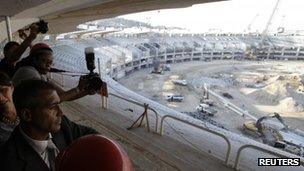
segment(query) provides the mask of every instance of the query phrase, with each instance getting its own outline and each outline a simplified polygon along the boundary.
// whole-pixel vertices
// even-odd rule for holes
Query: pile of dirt
[[[280,108],[285,109],[285,111],[290,112],[303,112],[304,110],[304,105],[300,103],[293,98],[292,97],[288,97],[280,101],[280,105],[279,103]]]
[[[268,92],[262,89],[259,89],[249,94],[248,95],[252,98],[256,100],[259,104],[265,105],[269,105],[274,106],[272,105],[277,105],[278,103],[279,102],[277,97],[268,93]]]
[[[266,96],[270,95],[274,97],[275,98],[282,100],[284,98],[291,96],[293,90],[295,90],[300,86],[298,85],[302,85],[302,80],[300,75],[298,74],[287,74],[289,75],[285,75],[271,76],[270,78],[266,79],[267,81],[260,83],[266,85],[266,86],[258,90],[254,93],[260,97],[262,96]],[[264,94],[267,93],[269,94]]]
[[[268,80],[270,76],[268,75],[263,75],[261,76],[256,76],[256,78],[254,78],[255,84],[260,84]]]
[[[205,84],[209,86],[209,87],[214,89],[215,88],[226,88],[236,84],[235,80],[232,75],[232,77],[230,78],[218,78],[206,77],[202,77],[196,78],[191,81],[191,84],[195,87],[201,87]]]
[[[280,81],[277,81],[273,83],[266,86],[267,87],[265,87],[261,89],[268,93],[276,97],[283,97],[288,96],[288,92],[287,89],[288,83]]]
[[[291,86],[293,87],[297,87],[302,84],[303,80],[302,82],[302,76],[296,73],[292,73],[294,74],[288,74],[275,76],[269,79],[268,82],[269,84],[280,83],[287,83]]]
[[[290,96],[289,89],[290,84],[288,82],[284,76],[274,76],[276,77],[272,77],[266,82],[268,83],[267,86],[260,88],[250,94],[250,96],[256,100],[261,104],[268,105],[278,105],[280,101],[281,100]],[[258,83],[261,84],[263,83]]]

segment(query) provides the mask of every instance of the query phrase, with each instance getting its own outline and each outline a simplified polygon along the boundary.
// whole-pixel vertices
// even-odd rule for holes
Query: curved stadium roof
[[[66,1],[58,0],[14,0],[10,1],[0,1],[0,15],[2,16],[0,19],[0,41],[4,40],[7,36],[4,16],[10,16],[11,20],[12,30],[13,33],[20,29],[41,18],[47,20],[49,23],[49,33],[63,33],[77,30],[76,26],[82,23],[98,19],[115,17],[116,16],[129,13],[146,11],[150,10],[170,8],[186,7],[194,4],[221,1],[221,0],[165,0],[122,0],[118,1],[114,0],[64,0]]]

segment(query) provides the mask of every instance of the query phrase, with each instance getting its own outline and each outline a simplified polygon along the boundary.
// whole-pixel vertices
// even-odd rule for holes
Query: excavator
[[[285,123],[281,116],[277,113],[273,113],[266,116],[264,116],[260,118],[256,121],[246,121],[243,125],[243,129],[244,133],[254,136],[256,138],[260,139],[264,142],[263,143],[267,144],[276,148],[279,148],[289,152],[303,157],[304,155],[304,142],[301,140],[304,140],[304,135],[302,131],[292,129],[287,125]],[[276,122],[265,121],[274,118],[278,120],[280,124],[279,126]]]

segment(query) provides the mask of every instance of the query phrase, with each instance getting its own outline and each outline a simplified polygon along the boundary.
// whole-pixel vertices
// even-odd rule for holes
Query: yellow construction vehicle
[[[256,121],[250,120],[251,121],[246,121],[243,125],[243,132],[263,141],[263,143],[267,144],[274,147],[283,149],[283,150],[297,155],[304,156],[304,149],[302,141],[304,134],[300,131],[289,128],[284,122],[280,115],[278,113],[274,113],[260,118]],[[276,118],[281,124],[280,126],[276,124],[268,122],[264,122],[267,120],[272,118]]]
[[[281,122],[284,127],[288,128],[288,127],[284,122],[280,115],[278,113],[274,113],[266,116],[264,116],[258,119],[256,122],[251,120],[250,121],[246,121],[243,125],[243,130],[251,135],[262,138],[263,142],[272,146],[280,146],[285,147],[283,142],[283,138],[282,136],[277,129],[267,125],[268,124],[264,124],[263,121],[273,118],[275,118]]]

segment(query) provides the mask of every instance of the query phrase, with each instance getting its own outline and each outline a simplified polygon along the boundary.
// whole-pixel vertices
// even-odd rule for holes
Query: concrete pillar
[[[281,57],[284,58],[285,48],[284,46],[282,49],[282,52]]]
[[[194,53],[194,47],[192,47],[191,50],[191,58],[193,61]]]
[[[213,56],[214,58],[213,53],[215,51],[211,50],[211,56],[210,54],[211,59],[209,60],[213,61]]]
[[[298,47],[296,53],[296,58],[300,57],[299,56],[300,48],[302,47]]]
[[[202,50],[201,53],[201,60],[204,61],[203,58],[205,59],[203,52],[204,54],[204,45],[203,47],[201,43]]]
[[[100,58],[97,59],[98,63],[98,74],[101,75],[101,69],[100,62]]]
[[[167,46],[165,49],[165,55],[164,53],[165,57],[164,58],[167,63]]]
[[[6,26],[7,31],[8,41],[12,41],[12,35],[11,28],[10,17],[9,16],[5,16]]]

